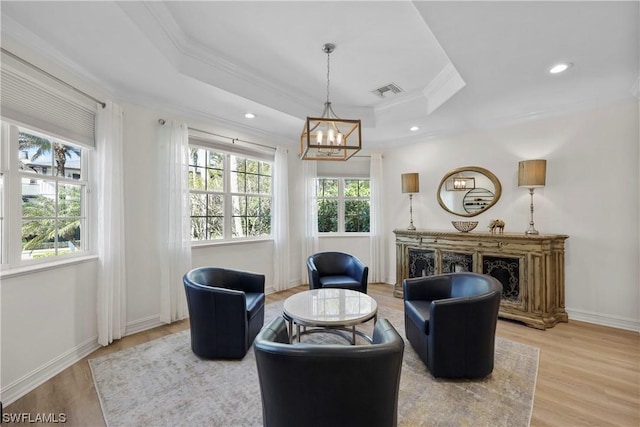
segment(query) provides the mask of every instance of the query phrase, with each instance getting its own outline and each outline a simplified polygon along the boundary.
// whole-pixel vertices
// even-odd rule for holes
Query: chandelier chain
[[[330,81],[330,53],[332,52],[327,52],[327,97],[326,102],[329,103]]]

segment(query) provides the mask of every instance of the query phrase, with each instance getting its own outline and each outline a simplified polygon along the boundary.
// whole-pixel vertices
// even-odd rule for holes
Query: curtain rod
[[[32,68],[54,80],[58,82],[80,94],[100,104],[104,108],[106,107],[106,103],[96,98],[77,88],[55,76],[46,71],[39,67],[29,62],[9,51],[4,48],[0,48],[2,53],[3,53]]]
[[[235,144],[235,142],[241,142],[254,145],[273,150],[275,150],[274,147],[263,144],[231,137],[226,136],[207,131],[202,130],[190,127],[188,127],[189,130],[199,132],[210,135],[228,139],[231,140],[232,144]],[[162,118],[158,120],[159,124],[163,125],[167,122]]]

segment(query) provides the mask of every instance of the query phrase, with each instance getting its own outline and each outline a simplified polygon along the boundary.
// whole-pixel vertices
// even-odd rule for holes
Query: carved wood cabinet
[[[478,232],[467,233],[396,229],[396,279],[394,296],[403,298],[402,279],[452,272],[468,271],[491,275],[504,284],[499,316],[505,318],[520,321],[533,328],[544,329],[555,326],[559,322],[568,322],[568,317],[565,310],[564,291],[564,241],[569,237],[565,235],[539,235],[531,236],[515,233],[494,234]]]

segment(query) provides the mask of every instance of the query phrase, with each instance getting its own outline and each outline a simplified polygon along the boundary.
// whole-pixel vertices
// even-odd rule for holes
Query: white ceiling
[[[2,39],[18,43],[102,87],[114,98],[148,106],[281,143],[297,144],[305,117],[320,115],[326,96],[327,58],[320,47],[328,41],[338,45],[331,57],[330,96],[335,112],[343,118],[363,119],[363,145],[368,148],[395,145],[451,133],[501,125],[638,98],[640,52],[639,1],[611,2],[540,2],[323,1],[69,2],[18,2],[2,0]],[[546,70],[557,61],[571,61],[574,65],[566,74],[551,76]],[[371,91],[393,82],[405,91],[380,98]],[[250,121],[243,116],[248,110],[258,116]],[[412,124],[421,128],[411,133]]]

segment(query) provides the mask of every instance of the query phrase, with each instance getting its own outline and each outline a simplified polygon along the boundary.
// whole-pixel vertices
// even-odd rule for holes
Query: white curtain
[[[274,287],[277,292],[288,288],[289,280],[289,208],[288,181],[288,162],[287,149],[281,146],[277,146],[275,154],[273,185],[274,193],[273,204],[274,204],[272,225],[274,233],[274,246],[275,251],[274,258],[275,263],[274,270]]]
[[[319,247],[317,221],[316,184],[315,180],[317,176],[317,161],[305,160],[303,164],[304,198],[304,218],[303,222],[304,226],[303,235],[302,260],[302,283],[308,283],[308,274],[306,264],[307,257],[319,251]]]
[[[97,249],[99,260],[97,299],[98,344],[105,346],[124,335],[126,322],[125,238],[124,227],[123,166],[123,115],[122,108],[108,100],[104,108],[99,104],[96,116],[96,167],[97,235]]]
[[[187,123],[168,121],[160,128],[159,145],[160,156],[159,167],[159,231],[158,235],[159,253],[157,264],[161,272],[160,281],[160,320],[165,323],[169,323],[186,318],[188,314],[182,277],[191,267],[190,204],[189,198],[188,175],[189,144]]]
[[[383,180],[382,155],[378,153],[371,154],[370,171],[370,254],[369,277],[369,282],[374,283],[384,282],[386,270],[385,241],[384,219]]]

